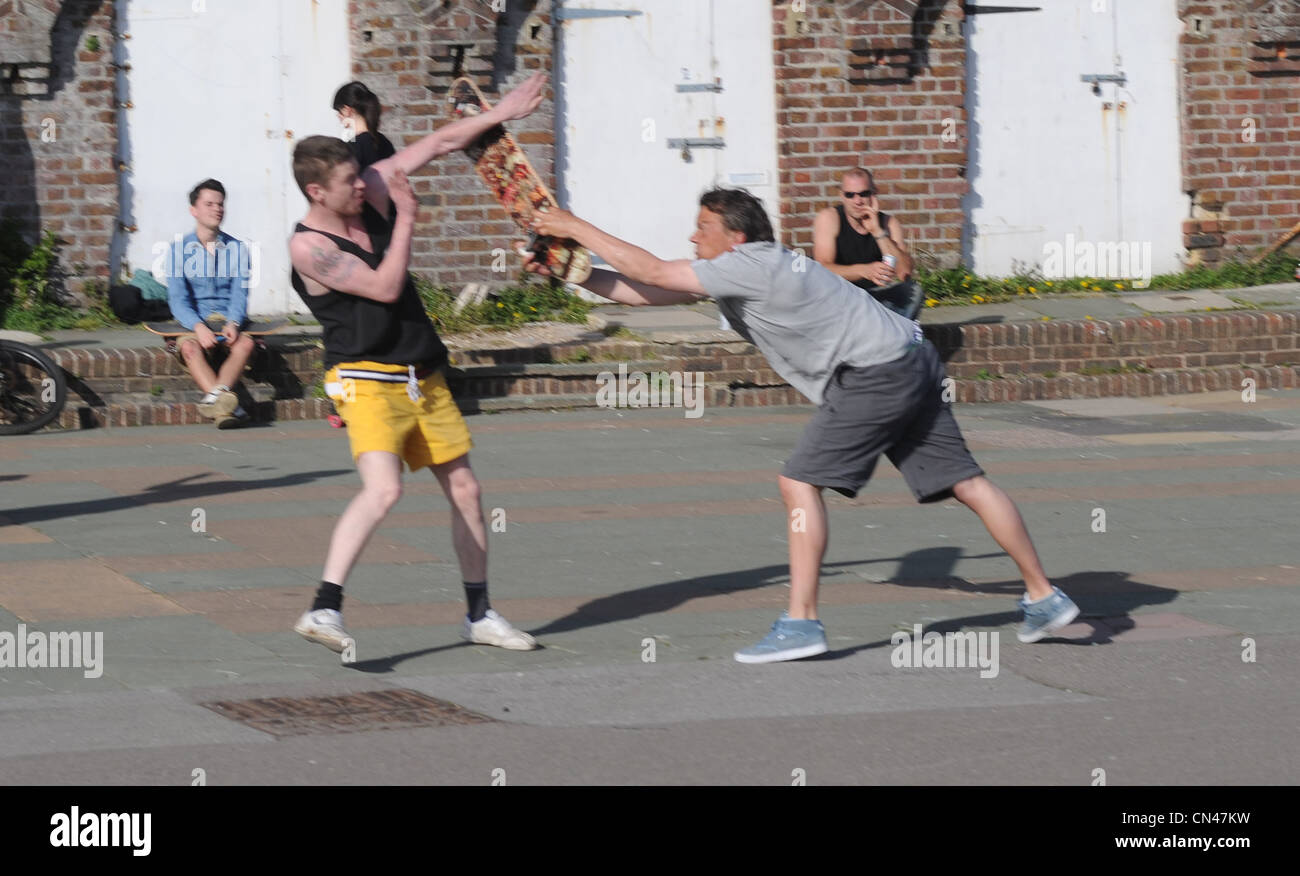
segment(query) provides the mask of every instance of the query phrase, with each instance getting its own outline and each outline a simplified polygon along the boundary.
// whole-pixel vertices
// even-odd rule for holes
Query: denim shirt
[[[224,231],[219,231],[215,252],[211,253],[199,242],[196,231],[185,235],[179,247],[172,246],[167,273],[168,302],[173,318],[190,329],[216,312],[241,327],[246,317],[251,255],[247,246]]]

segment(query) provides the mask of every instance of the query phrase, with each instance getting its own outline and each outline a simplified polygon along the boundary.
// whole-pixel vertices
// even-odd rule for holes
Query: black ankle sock
[[[484,617],[490,608],[486,581],[482,582],[463,582],[467,603],[470,622],[476,622]]]
[[[333,583],[322,581],[318,590],[311,610],[330,609],[341,611],[341,604],[343,596],[343,590],[341,586]]]

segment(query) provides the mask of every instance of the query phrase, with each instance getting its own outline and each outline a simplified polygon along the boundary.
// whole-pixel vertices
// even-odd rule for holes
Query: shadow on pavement
[[[782,564],[668,582],[592,599],[571,613],[530,631],[535,637],[565,632],[666,612],[699,597],[750,591],[788,579],[788,566]],[[1135,607],[1168,603],[1177,597],[1178,591],[1149,585],[1131,579],[1127,572],[1089,572],[1051,579],[1080,605],[1082,616],[1124,618]],[[1022,579],[976,584],[951,576],[952,563],[961,554],[960,549],[945,547],[914,552],[900,558],[899,575],[886,583],[923,590],[961,591],[976,594],[998,594],[1017,599],[1025,592]],[[959,629],[963,626],[1001,626],[1020,619],[1020,612],[1013,605],[1008,611],[947,621],[927,627],[938,632]],[[878,560],[824,564],[823,574],[842,567],[857,567]],[[888,640],[854,649],[886,645]],[[1113,621],[1101,629],[1116,627]],[[1085,642],[1109,641],[1109,637]],[[863,588],[874,584],[864,581]]]
[[[596,598],[580,606],[572,613],[529,632],[535,636],[567,632],[668,611],[699,597],[742,592],[767,586],[788,577],[788,565],[780,564],[739,571],[672,581]],[[835,564],[827,564],[824,569],[835,568]]]
[[[788,565],[778,564],[739,571],[672,581],[599,597],[579,606],[575,612],[528,631],[537,638],[666,612],[699,597],[745,592],[788,580]],[[1080,645],[1111,643],[1115,634],[1134,628],[1129,613],[1136,608],[1169,603],[1178,597],[1178,591],[1137,582],[1125,571],[1083,572],[1051,580],[1079,604],[1082,613],[1075,624],[1087,624],[1092,630],[1086,638],[1049,637],[1040,641]],[[898,576],[885,583],[917,589],[919,599],[924,591],[960,591],[975,594],[997,594],[1016,600],[1025,592],[1022,579],[976,584],[950,575],[954,564],[962,554],[960,548],[944,547],[916,551],[899,558],[824,564],[822,575],[843,567],[858,567],[867,562],[900,562]],[[947,633],[970,627],[1000,627],[1019,621],[1022,615],[1012,602],[1007,611],[963,617],[926,625],[926,632]],[[457,643],[350,664],[350,668],[367,673],[390,673],[400,662],[469,644]],[[813,660],[832,660],[846,658],[860,651],[891,646],[889,638],[809,658]],[[873,582],[861,581],[862,588],[876,586]]]
[[[1141,583],[1123,571],[1082,572],[1051,580],[1080,606],[1080,617],[1073,623],[1090,626],[1090,633],[1084,638],[1047,637],[1038,642],[1074,645],[1110,644],[1115,636],[1134,628],[1135,624],[1129,615],[1136,608],[1170,603],[1178,597],[1180,591]],[[955,618],[925,625],[924,631],[942,635],[969,627],[988,628],[1008,625],[1021,620],[1021,612],[1014,608],[1009,611]],[[1025,593],[1022,579],[974,585],[957,579],[955,588],[966,592],[1003,594],[1017,598]],[[810,659],[819,660],[843,659],[861,651],[893,646],[888,638],[849,648],[836,650]],[[906,580],[892,582],[901,586],[914,586]]]
[[[22,508],[4,509],[1,513],[13,523],[23,525],[58,519],[65,517],[107,513],[158,503],[170,503],[250,490],[272,489],[299,486],[324,478],[352,473],[353,469],[333,469],[289,475],[271,479],[240,481],[234,480],[194,484],[186,482],[206,476],[197,474],[146,487],[143,492],[137,494]]]

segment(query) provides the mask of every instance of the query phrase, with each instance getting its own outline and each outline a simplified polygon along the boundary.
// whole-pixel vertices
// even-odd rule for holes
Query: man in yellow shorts
[[[363,482],[362,490],[350,503],[333,530],[318,596],[294,627],[302,636],[342,653],[355,642],[342,625],[342,586],[370,537],[401,495],[403,462],[412,470],[429,466],[451,505],[452,537],[462,573],[468,607],[461,634],[469,641],[517,650],[535,649],[537,643],[490,608],[487,591],[487,547],[479,484],[469,464],[470,435],[442,375],[449,354],[429,320],[407,271],[417,202],[406,176],[439,156],[462,149],[494,125],[528,116],[540,103],[544,77],[539,73],[502,99],[492,110],[451,123],[361,172],[349,146],[339,138],[311,136],[295,145],[293,174],[311,206],[290,240],[293,286],[321,324],[325,349],[326,390],[347,424],[352,453]],[[387,220],[391,204],[397,212],[393,224]]]

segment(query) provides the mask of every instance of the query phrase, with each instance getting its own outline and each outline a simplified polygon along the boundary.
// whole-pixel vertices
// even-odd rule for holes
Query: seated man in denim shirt
[[[182,238],[182,253],[174,253],[168,275],[168,300],[174,319],[194,332],[176,339],[176,353],[205,394],[198,407],[201,415],[215,420],[221,429],[242,425],[249,419],[232,389],[256,349],[252,337],[241,333],[247,309],[249,253],[245,244],[219,229],[224,215],[225,189],[219,181],[207,178],[190,192],[191,215],[196,218],[196,230]],[[225,320],[219,335],[208,326],[207,320],[216,314]]]

